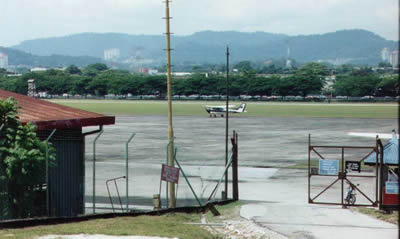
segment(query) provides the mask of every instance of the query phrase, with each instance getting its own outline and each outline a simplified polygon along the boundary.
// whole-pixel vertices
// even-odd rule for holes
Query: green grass
[[[185,224],[191,222],[200,222],[200,215],[196,214],[180,214],[170,214],[163,216],[150,216],[128,217],[122,217],[110,219],[101,219],[82,222],[55,225],[31,227],[20,229],[4,229],[0,231],[0,238],[22,238],[26,239],[35,238],[39,236],[50,235],[96,234],[115,235],[125,236],[130,235],[144,236],[177,237],[181,239],[190,239],[194,238],[205,239],[214,238],[216,237],[206,230],[196,225]]]
[[[248,113],[236,114],[240,116],[263,117],[310,117],[333,118],[397,118],[397,104],[331,104],[323,103],[319,104],[313,103],[270,103],[272,102],[258,103],[250,102],[247,106]],[[167,101],[123,101],[101,100],[51,100],[53,102],[85,110],[104,114],[115,115],[167,115]],[[224,102],[206,102],[190,101],[188,102],[176,101],[172,103],[174,115],[208,116],[204,109],[204,105],[224,105]]]
[[[4,229],[0,230],[0,238],[21,239],[31,239],[46,235],[63,235],[86,234],[99,234],[119,236],[126,236],[131,235],[142,236],[177,237],[181,239],[210,239],[221,238],[221,236],[210,232],[204,228],[190,223],[200,223],[201,215],[197,214],[171,213],[163,216],[149,216],[127,217],[120,217],[109,219],[99,219],[75,223],[30,227],[19,229]],[[242,202],[236,202],[221,206],[215,206],[222,216],[214,217],[210,211],[206,213],[207,222],[221,222],[227,219],[234,219],[239,217],[239,210]]]
[[[398,212],[394,212],[390,214],[385,213],[373,208],[358,208],[357,210],[362,213],[373,217],[390,223],[397,224],[398,222],[398,218],[399,214]]]

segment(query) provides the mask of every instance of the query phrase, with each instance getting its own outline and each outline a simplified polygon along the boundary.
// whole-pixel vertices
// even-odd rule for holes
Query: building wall
[[[75,216],[84,213],[84,180],[85,176],[84,157],[84,139],[81,128],[77,129],[71,129],[57,130],[50,140],[53,146],[56,150],[56,161],[54,166],[49,168],[49,183],[50,205],[50,212],[51,216]],[[38,134],[41,139],[44,140],[50,135],[51,131],[39,131]]]

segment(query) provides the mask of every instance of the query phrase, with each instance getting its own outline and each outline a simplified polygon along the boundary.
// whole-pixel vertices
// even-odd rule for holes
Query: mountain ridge
[[[232,62],[237,62],[242,60],[261,61],[271,59],[281,59],[287,57],[287,46],[290,46],[290,57],[299,62],[340,60],[345,63],[364,64],[377,64],[380,60],[380,52],[385,47],[391,50],[396,49],[398,42],[384,39],[384,38],[372,32],[360,29],[351,29],[319,34],[290,36],[285,34],[270,33],[261,31],[253,32],[223,31],[203,31],[183,36],[172,36],[171,45],[174,49],[173,58],[176,64],[195,63],[222,63],[224,59],[225,48],[228,44],[232,53]],[[161,35],[136,35],[121,33],[93,33],[87,32],[64,36],[27,40],[11,48],[13,48],[41,56],[57,55],[74,56],[87,56],[99,58],[103,58],[104,49],[119,48],[121,53],[121,61],[125,60],[149,62],[155,64],[165,64],[165,37]]]
[[[6,53],[8,56],[8,64],[13,66],[22,67],[31,67],[35,66],[44,67],[65,67],[71,65],[75,65],[83,67],[95,63],[102,62],[101,58],[92,57],[88,56],[75,56],[55,55],[55,54],[48,56],[39,56],[32,54],[19,50],[11,48],[0,47],[0,52]]]

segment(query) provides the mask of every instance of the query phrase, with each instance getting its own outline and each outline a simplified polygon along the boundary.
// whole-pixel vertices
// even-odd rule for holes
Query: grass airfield
[[[249,102],[246,107],[247,113],[239,114],[235,114],[244,117],[291,117],[322,118],[380,118],[393,119],[397,118],[397,113],[398,105],[394,103],[364,103],[307,103],[303,102],[299,103],[283,102]],[[112,115],[167,115],[168,109],[167,101],[141,101],[119,100],[50,100],[53,102],[89,111]],[[226,102],[196,101],[173,101],[173,113],[177,116],[207,116],[203,106],[210,105],[224,105]],[[241,102],[231,102],[231,104],[239,105]]]

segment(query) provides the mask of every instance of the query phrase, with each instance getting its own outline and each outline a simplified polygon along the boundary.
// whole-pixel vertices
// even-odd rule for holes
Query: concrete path
[[[374,219],[368,216],[346,209],[344,209],[334,206],[325,207],[317,206],[281,204],[274,204],[262,203],[260,204],[249,204],[242,207],[241,214],[244,218],[253,220],[261,225],[286,236],[289,238],[310,238],[331,239],[354,238],[372,238],[380,239],[384,238],[388,239],[393,238],[397,238],[397,228],[395,225]]]
[[[243,206],[241,210],[241,216],[278,233],[290,238],[303,239],[301,238],[332,239],[354,238],[371,239],[393,239],[398,237],[398,230],[396,225],[384,222],[373,218],[350,209],[343,209],[339,206],[329,206],[311,205],[307,203],[307,177],[300,176],[304,173],[299,170],[280,169],[268,179],[257,186],[258,190],[254,190],[250,191],[245,182],[241,184],[241,191],[242,199],[247,199],[249,203]],[[258,202],[252,203],[252,199],[257,199]],[[286,179],[283,175],[287,175]],[[261,202],[263,200],[268,202]]]

